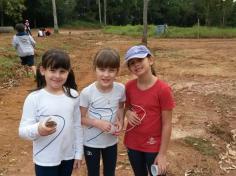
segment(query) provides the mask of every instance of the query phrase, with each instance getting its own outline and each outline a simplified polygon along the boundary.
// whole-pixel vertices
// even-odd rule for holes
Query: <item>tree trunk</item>
[[[99,12],[99,17],[100,25],[102,23],[101,16],[101,2],[102,1],[98,0],[98,4]]]
[[[107,4],[107,0],[104,0],[104,25],[108,24],[107,23],[106,20],[106,16]]]
[[[1,26],[5,25],[4,24],[4,12],[3,8],[4,10],[3,5],[3,0],[1,0],[1,7],[0,11],[1,15],[0,13],[1,17],[0,16],[1,20]]]
[[[53,11],[54,25],[54,33],[58,33],[59,31],[58,27],[57,16],[56,5],[55,0],[52,0]]]
[[[147,24],[148,26],[147,22],[147,18],[148,6],[149,0],[144,0],[143,9],[143,32],[142,43],[147,46],[147,33],[148,31],[147,26],[148,28]]]

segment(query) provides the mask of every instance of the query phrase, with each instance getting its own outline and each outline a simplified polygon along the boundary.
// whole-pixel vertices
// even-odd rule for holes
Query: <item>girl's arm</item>
[[[35,48],[36,41],[35,43],[35,41],[31,35],[29,35],[30,41],[33,47]]]
[[[112,124],[109,122],[105,120],[91,118],[87,116],[87,112],[88,108],[80,106],[81,115],[81,119],[82,125],[89,126],[91,126],[101,129],[102,131],[109,132],[111,129]]]
[[[165,110],[167,111],[162,111],[162,128],[161,143],[159,152],[154,162],[154,163],[158,165],[159,173],[160,174],[165,174],[166,172],[167,162],[166,160],[167,150],[170,139],[172,128],[172,123],[171,125],[172,117],[172,110]]]
[[[78,169],[80,168],[83,154],[83,130],[81,122],[81,115],[79,103],[79,98],[77,98],[77,101],[75,106],[74,117],[74,122],[73,120],[74,126],[75,143],[75,154],[74,169],[78,168]]]
[[[124,102],[120,102],[119,104],[119,108],[117,114],[115,125],[117,128],[117,132],[116,130],[117,134],[117,136],[122,129],[123,129],[124,123]]]
[[[25,139],[30,140],[36,140],[40,135],[38,131],[39,122],[37,122],[36,117],[36,106],[32,96],[28,96],[25,101],[23,108],[22,118],[21,119],[19,129],[19,136]]]

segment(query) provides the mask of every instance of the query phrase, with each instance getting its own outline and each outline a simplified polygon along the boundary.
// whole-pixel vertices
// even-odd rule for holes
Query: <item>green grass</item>
[[[166,32],[160,35],[157,35],[157,26],[155,25],[149,25],[148,28],[148,36],[151,37],[172,38],[232,38],[236,37],[236,28],[228,28],[208,27],[201,26],[199,27],[195,26],[191,27],[179,27],[169,26]],[[137,25],[133,26],[131,25],[127,25],[125,26],[105,26],[103,30],[104,33],[133,36],[138,36],[142,35],[143,30],[143,26],[141,25]]]
[[[62,26],[63,28],[78,29],[97,29],[102,28],[102,24],[101,26],[98,22],[93,22],[79,21],[80,20],[76,21],[70,22],[67,24]]]
[[[210,141],[204,139],[192,137],[186,137],[185,139],[184,137],[184,142],[189,145],[191,146],[201,153],[201,154],[209,156],[213,156],[213,157],[217,156],[217,151],[212,145]]]
[[[0,57],[0,82],[4,81],[10,78],[14,78],[16,75],[15,69],[16,69],[19,62],[17,57]]]

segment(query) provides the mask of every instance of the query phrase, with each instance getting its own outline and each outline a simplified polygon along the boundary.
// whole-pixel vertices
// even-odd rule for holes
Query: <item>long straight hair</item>
[[[43,76],[40,72],[40,66],[41,66],[45,69],[55,69],[62,68],[68,71],[69,71],[69,73],[66,81],[64,85],[63,84],[64,89],[63,90],[65,91],[66,95],[70,97],[74,98],[76,97],[72,96],[70,89],[74,89],[77,90],[77,85],[75,81],[75,78],[74,73],[71,67],[70,58],[68,54],[61,50],[57,49],[50,49],[43,54],[41,63],[39,65],[37,69],[37,70],[36,78],[37,86],[36,90],[39,90],[45,87],[47,83],[46,84],[45,76]]]

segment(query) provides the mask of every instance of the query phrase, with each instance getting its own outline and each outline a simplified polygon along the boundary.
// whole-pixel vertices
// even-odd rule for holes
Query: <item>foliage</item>
[[[76,20],[78,21],[75,21],[68,23],[67,24],[62,26],[64,28],[72,28],[81,29],[86,28],[86,29],[90,28],[93,29],[97,29],[103,27],[97,22],[92,22],[82,21]]]
[[[51,0],[26,0],[27,11],[25,12],[24,16],[32,22],[33,22],[32,26],[37,27],[42,27],[53,26],[53,19],[52,4]],[[58,22],[60,25],[63,24],[70,22],[74,17],[75,16],[74,11],[76,5],[76,1],[74,0],[57,0],[56,3],[58,19]]]
[[[199,21],[202,26],[229,26],[233,27],[236,26],[236,0],[149,0],[148,15],[148,24],[168,24],[169,26],[190,27],[194,26]],[[24,19],[30,19],[32,27],[53,26],[52,4],[51,0],[0,0],[0,10],[2,13],[4,8],[5,21],[13,25],[22,20],[22,14]],[[92,22],[99,21],[99,11],[98,4],[99,0],[56,0],[58,19],[58,26],[80,20]],[[143,21],[143,4],[144,0],[129,0],[129,2],[122,0],[107,0],[107,5],[106,20],[108,25],[125,25],[129,24],[136,25],[142,25]],[[104,7],[104,1],[100,0],[101,10],[103,13]],[[101,19],[104,19],[104,13],[101,14]],[[24,14],[21,13],[25,9]]]
[[[2,26],[9,20],[13,22],[17,22],[21,20],[22,20],[22,12],[27,8],[24,5],[24,1],[26,0],[16,0],[18,1],[12,0],[0,0],[0,5],[1,21],[1,26]]]

